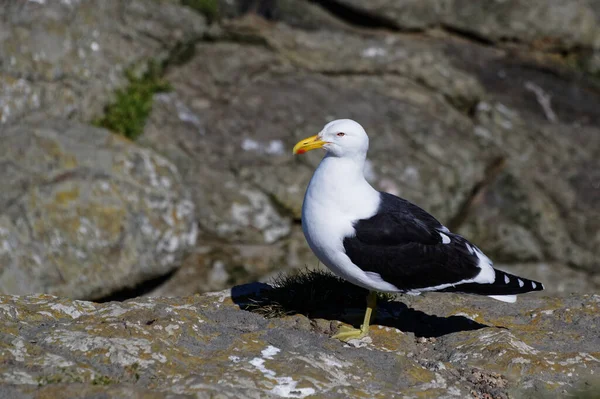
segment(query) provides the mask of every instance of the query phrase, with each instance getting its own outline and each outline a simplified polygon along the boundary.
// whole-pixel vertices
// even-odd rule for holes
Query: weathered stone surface
[[[111,100],[115,90],[127,83],[123,71],[129,68],[143,68],[149,60],[160,62],[168,58],[170,50],[179,42],[188,42],[200,36],[207,28],[204,17],[190,9],[170,0],[123,0],[103,2],[46,0],[42,1],[7,0],[2,2],[0,11],[0,60],[0,84],[3,89],[0,93],[0,123],[16,121],[37,110],[47,116],[70,117],[82,120],[89,120],[101,114],[104,106]]]
[[[576,295],[565,297],[522,296],[517,304],[502,304],[486,298],[440,294],[403,298],[407,304],[392,302],[387,304],[370,330],[370,337],[346,345],[329,337],[340,322],[295,315],[270,320],[240,309],[256,286],[238,286],[229,291],[176,299],[157,298],[100,304],[60,299],[50,296],[0,297],[0,311],[3,320],[0,338],[0,394],[24,397],[46,397],[69,391],[77,397],[96,395],[139,397],[206,397],[239,398],[316,396],[325,398],[450,397],[562,397],[585,382],[593,382],[600,370],[600,343],[597,332],[600,297],[596,295]],[[360,317],[359,309],[345,313],[351,321]]]
[[[282,22],[290,26],[308,30],[319,30],[325,27],[332,29],[347,29],[352,28],[336,17],[314,2],[308,1],[286,0],[219,0],[219,9],[221,17],[226,19],[237,18],[250,13],[258,15],[272,21]]]
[[[150,296],[186,296],[190,293],[198,293],[219,290],[224,286],[231,286],[255,280],[266,281],[281,274],[282,270],[302,269],[308,266],[312,268],[318,267],[319,263],[305,243],[300,226],[294,225],[289,236],[280,240],[275,244],[228,244],[209,242],[199,243],[191,254],[185,257],[181,265],[173,275],[165,282],[146,294]],[[576,291],[585,286],[580,284]]]
[[[197,232],[194,215],[194,207],[174,165],[164,158],[105,130],[63,120],[45,120],[16,125],[0,129],[0,187],[0,292],[18,294],[42,292],[75,298],[97,298],[137,284],[170,271],[180,263],[185,250],[195,244]]]
[[[424,29],[441,26],[470,34],[490,42],[512,41],[529,43],[535,46],[554,50],[561,49],[570,49],[578,47],[600,49],[600,11],[597,1],[578,1],[566,2],[559,0],[518,0],[478,2],[467,0],[414,0],[398,2],[393,0],[378,0],[366,2],[358,0],[335,0],[335,2],[350,7],[354,10],[383,18],[391,25],[403,29]]]

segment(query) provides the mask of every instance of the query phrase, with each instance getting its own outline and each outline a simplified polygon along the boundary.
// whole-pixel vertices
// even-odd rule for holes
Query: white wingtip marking
[[[492,263],[488,257],[475,247],[474,251],[479,260],[478,265],[481,271],[473,280],[473,282],[481,284],[491,284],[495,282],[496,276],[496,270],[492,267]]]
[[[438,232],[440,235],[442,239],[442,243],[445,244],[449,244],[451,241],[451,239],[446,235],[440,232]]]
[[[515,303],[517,299],[516,295],[489,295],[489,297],[503,302],[510,303]]]
[[[520,279],[518,279],[519,286],[522,287],[524,286],[524,282]]]
[[[509,284],[510,283],[510,279],[506,274],[504,277],[505,284]]]
[[[537,287],[536,283],[532,281],[531,284],[533,289],[536,289]]]
[[[468,244],[465,244],[467,248],[470,253],[470,254],[474,254],[473,248],[467,243]]]

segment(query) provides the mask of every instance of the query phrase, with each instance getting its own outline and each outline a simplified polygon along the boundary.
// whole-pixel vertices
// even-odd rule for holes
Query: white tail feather
[[[515,303],[517,299],[517,296],[515,295],[489,295],[489,297],[503,302],[511,303]]]

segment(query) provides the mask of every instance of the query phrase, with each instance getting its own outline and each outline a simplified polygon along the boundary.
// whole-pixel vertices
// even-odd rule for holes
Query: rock
[[[271,162],[287,159],[284,144],[275,132],[265,132],[260,138],[253,135],[255,127],[240,125],[243,119],[227,116],[207,115],[207,111],[213,111],[214,103],[225,99],[229,93],[220,86],[244,86],[247,74],[255,72],[259,74],[273,62],[277,64],[271,55],[256,47],[245,48],[235,44],[220,47],[201,44],[194,48],[199,57],[184,66],[185,72],[178,68],[167,74],[170,83],[182,88],[173,93],[158,95],[144,135],[139,143],[152,147],[174,161],[180,169],[192,192],[202,233],[232,242],[272,243],[289,234],[291,221],[272,203],[267,193],[251,181],[240,177],[238,171],[231,163],[241,160],[256,167],[255,153]],[[197,83],[190,87],[184,78],[186,73],[200,74]],[[172,140],[164,140],[164,130],[168,126]],[[245,107],[243,98],[239,103],[240,108]]]
[[[166,274],[178,266],[186,250],[195,244],[197,229],[194,214],[194,207],[174,165],[162,157],[105,130],[63,120],[45,120],[14,125],[0,130],[0,164],[2,169],[0,184],[3,188],[0,194],[0,291],[9,294],[47,293],[74,298],[99,298],[123,289],[133,287],[149,279]]]
[[[523,42],[542,49],[561,50],[577,49],[578,47],[600,49],[600,27],[596,21],[600,11],[596,2],[584,2],[565,3],[558,0],[549,1],[543,0],[512,0],[496,2],[473,2],[469,0],[416,0],[401,2],[390,0],[380,0],[369,2],[363,2],[359,0],[336,0],[339,8],[345,7],[354,12],[355,18],[378,18],[394,28],[408,30],[422,30],[440,26],[475,37],[486,42]]]
[[[145,294],[149,296],[184,296],[194,293],[208,292],[222,289],[223,286],[232,286],[256,280],[265,281],[278,276],[288,270],[300,270],[308,266],[312,268],[318,267],[318,261],[315,257],[311,264],[306,262],[314,257],[304,241],[300,226],[294,225],[289,236],[273,244],[253,244],[233,243],[229,244],[209,242],[202,245],[197,245],[193,252],[185,257],[181,265],[168,280],[154,289]]]
[[[38,111],[47,117],[69,117],[88,121],[102,114],[103,109],[111,100],[116,89],[127,84],[124,73],[126,69],[142,70],[150,60],[158,62],[166,61],[176,43],[186,43],[202,35],[206,28],[205,18],[191,9],[169,0],[121,0],[97,4],[83,1],[33,1],[7,0],[0,8],[0,19],[5,22],[0,26],[0,58],[4,61],[0,65],[0,84],[3,88],[0,98],[0,123],[13,122]]]
[[[273,291],[268,285],[235,286],[232,290],[182,298],[150,298],[100,304],[62,299],[45,295],[21,297],[0,296],[0,309],[3,321],[0,343],[0,393],[22,397],[39,397],[71,392],[76,396],[93,395],[144,397],[206,397],[239,398],[316,396],[326,398],[371,397],[533,397],[563,397],[586,382],[593,382],[600,370],[600,343],[597,333],[598,295],[575,295],[564,297],[521,296],[517,304],[502,304],[483,297],[434,294],[403,298],[407,304],[392,302],[384,304],[371,328],[369,337],[346,345],[329,337],[339,324],[329,312],[311,320],[300,314],[268,319],[243,309],[251,297],[259,301]],[[359,308],[355,310],[349,314],[361,317]]]
[[[283,0],[219,0],[219,8],[221,17],[226,18],[238,18],[248,14],[254,14],[271,21],[283,22],[287,25],[298,28],[309,30],[319,30],[325,27],[332,29],[349,29],[351,28],[333,15],[317,4],[309,1]]]

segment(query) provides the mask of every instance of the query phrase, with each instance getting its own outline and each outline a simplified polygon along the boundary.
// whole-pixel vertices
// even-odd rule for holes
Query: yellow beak
[[[329,142],[320,140],[317,135],[315,135],[304,139],[298,142],[293,148],[293,154],[302,154],[308,151],[315,149],[321,148]]]

